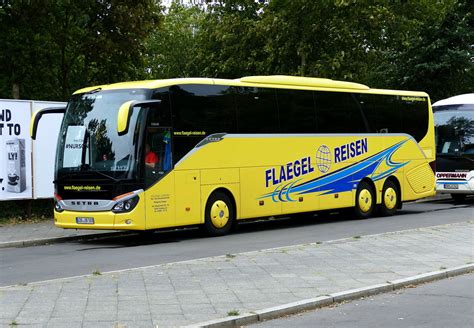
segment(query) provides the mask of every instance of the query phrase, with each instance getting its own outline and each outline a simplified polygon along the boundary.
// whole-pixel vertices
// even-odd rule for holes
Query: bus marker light
[[[190,210],[190,208],[188,207],[186,207],[186,211],[189,212]]]
[[[124,222],[128,225],[132,223],[132,220],[129,219]]]
[[[260,200],[259,203],[260,206],[263,206],[264,205],[264,201],[262,200]]]
[[[117,196],[111,200],[117,201],[115,200],[117,200],[133,194],[134,194],[133,192],[130,192]]]
[[[303,197],[299,197],[299,202],[303,202]]]

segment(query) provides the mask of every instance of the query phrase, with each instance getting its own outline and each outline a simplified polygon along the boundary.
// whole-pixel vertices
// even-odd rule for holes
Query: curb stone
[[[3,248],[24,247],[45,245],[55,243],[61,243],[71,241],[84,241],[97,240],[107,238],[113,238],[130,235],[131,234],[128,230],[127,232],[113,232],[92,234],[84,235],[68,236],[60,237],[42,238],[38,239],[24,240],[5,242],[0,242],[0,249]]]
[[[474,263],[443,270],[435,271],[410,277],[387,282],[383,284],[379,284],[361,288],[348,290],[341,292],[333,293],[329,295],[285,304],[260,310],[250,313],[245,313],[238,316],[211,320],[195,324],[185,326],[185,328],[193,328],[202,327],[207,328],[228,327],[232,327],[251,324],[266,320],[275,319],[282,316],[294,314],[305,311],[315,309],[333,304],[386,292],[392,291],[406,287],[410,285],[420,284],[464,274],[469,273],[474,271]]]

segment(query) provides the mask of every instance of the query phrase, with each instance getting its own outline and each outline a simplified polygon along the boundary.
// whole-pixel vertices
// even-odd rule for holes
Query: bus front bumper
[[[66,210],[62,212],[55,211],[54,218],[56,228],[57,227],[68,229],[81,229],[104,230],[144,230],[145,228],[144,215],[139,215],[133,211],[129,213],[123,213],[117,214],[110,211],[102,212],[84,212],[68,211]]]
[[[474,177],[472,177],[468,180],[437,180],[436,189],[438,193],[461,194],[474,194]]]

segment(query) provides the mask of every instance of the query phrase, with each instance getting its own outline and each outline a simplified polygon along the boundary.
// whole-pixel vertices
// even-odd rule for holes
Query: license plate
[[[94,224],[94,218],[90,217],[76,217],[76,223],[79,224]]]
[[[444,188],[447,189],[459,189],[459,186],[456,184],[444,184]]]

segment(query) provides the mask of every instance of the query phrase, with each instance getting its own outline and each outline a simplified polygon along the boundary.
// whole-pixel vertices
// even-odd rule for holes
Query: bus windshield
[[[469,154],[474,155],[474,108],[467,110],[443,110],[435,112],[436,135],[437,139],[436,142],[437,154],[442,156],[445,155],[465,155]]]
[[[87,172],[94,176],[110,179],[136,179],[138,167],[140,130],[143,125],[143,111],[136,107],[130,118],[130,125],[127,133],[119,136],[117,132],[117,115],[119,107],[125,102],[131,100],[145,100],[148,92],[144,90],[116,90],[118,91],[96,92],[85,93],[73,96],[68,105],[59,136],[56,167],[56,179],[79,176]]]

